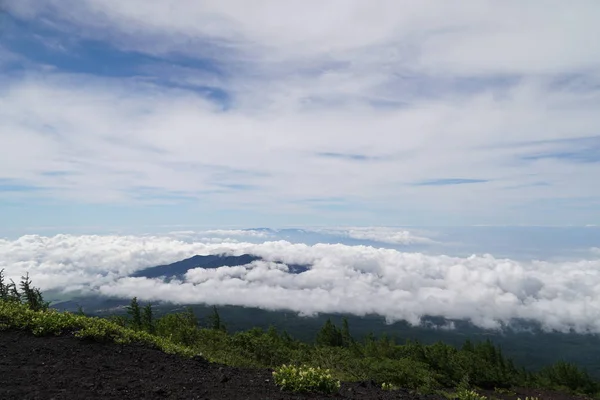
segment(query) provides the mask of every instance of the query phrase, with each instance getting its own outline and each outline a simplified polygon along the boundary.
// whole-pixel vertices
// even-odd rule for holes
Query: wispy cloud
[[[489,182],[488,180],[476,179],[452,178],[446,178],[444,179],[437,179],[425,180],[414,183],[414,185],[419,186],[434,186],[455,185],[482,183]]]
[[[344,153],[326,152],[317,153],[318,156],[326,158],[330,158],[337,159],[355,161],[371,161],[380,160],[381,157],[370,156],[362,154],[348,154]]]
[[[521,156],[521,159],[529,161],[535,161],[547,159],[553,159],[566,162],[581,163],[595,163],[600,162],[600,136],[593,136],[584,138],[549,141],[538,143],[544,147],[550,147],[550,149],[544,149]]]
[[[241,225],[251,226],[259,215],[271,215],[276,224],[336,217],[335,224],[383,221],[394,218],[432,224],[451,215],[467,224],[548,219],[554,224],[587,222],[597,214],[582,215],[566,207],[542,213],[534,208],[522,213],[513,211],[548,196],[548,188],[529,184],[533,181],[549,182],[558,197],[600,196],[596,182],[600,169],[597,142],[578,139],[597,134],[600,123],[600,52],[582,46],[598,29],[599,6],[594,2],[548,6],[540,0],[526,10],[509,3],[485,1],[472,5],[453,6],[427,3],[377,1],[367,9],[361,1],[283,4],[266,0],[250,6],[243,1],[201,3],[178,1],[23,0],[8,2],[0,58],[0,177],[46,188],[45,195],[64,204],[121,204],[133,209],[145,200],[136,187],[153,187],[155,199],[168,198],[174,208],[195,199],[205,212],[215,214],[223,209],[248,211],[237,216]],[[331,214],[332,207],[314,207],[306,198],[343,198],[347,204],[361,204],[362,212]],[[30,191],[30,202],[40,198],[36,191]],[[470,183],[468,192],[456,186]],[[565,14],[578,21],[575,28]]]
[[[0,192],[27,192],[38,191],[41,189],[37,187],[32,185],[20,183],[17,181],[6,179],[0,179]]]

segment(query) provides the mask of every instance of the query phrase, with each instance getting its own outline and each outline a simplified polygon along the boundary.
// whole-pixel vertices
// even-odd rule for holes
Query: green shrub
[[[198,321],[192,310],[189,309],[183,312],[165,315],[157,320],[154,327],[156,334],[162,337],[169,338],[170,341],[185,346],[192,346],[198,342],[200,336],[198,326]]]
[[[437,380],[437,376],[426,364],[406,358],[395,360],[370,357],[359,360],[354,359],[353,361],[357,368],[363,370],[368,379],[372,379],[379,383],[385,382],[395,386],[428,392],[437,387],[441,386]]]
[[[559,361],[552,365],[544,368],[538,373],[537,382],[541,387],[550,387],[559,390],[569,390],[575,392],[590,394],[597,393],[600,388],[600,385],[591,378],[587,372],[574,364],[562,361]]]
[[[340,387],[340,382],[333,378],[329,370],[316,367],[303,366],[299,367],[289,365],[284,365],[274,370],[273,375],[276,385],[280,386],[282,390],[297,392],[319,392],[327,394],[331,394],[337,392]]]

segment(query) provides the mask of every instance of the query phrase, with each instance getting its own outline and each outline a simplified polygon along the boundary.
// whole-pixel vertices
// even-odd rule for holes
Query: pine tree
[[[194,312],[191,306],[188,306],[184,314],[185,318],[187,324],[196,328],[199,326],[199,321]]]
[[[475,350],[475,349],[472,343],[468,338],[463,345],[462,348],[463,351],[465,351],[473,353]]]
[[[324,346],[339,347],[343,347],[343,341],[342,332],[328,319],[317,335],[316,340],[317,345]]]
[[[140,330],[142,327],[142,321],[141,312],[138,301],[137,302],[137,297],[134,297],[130,304],[127,308],[127,312],[131,318],[131,325],[134,330]]]
[[[9,296],[9,287],[6,283],[5,285],[4,276],[4,269],[0,269],[0,300],[8,300]]]
[[[32,282],[28,273],[22,277],[20,284],[21,292],[21,301],[25,304],[32,310],[37,311],[46,310],[50,304],[44,301],[41,292],[38,288],[32,286]],[[15,292],[15,297],[17,294]]]
[[[209,318],[209,325],[211,329],[216,330],[226,331],[226,328],[221,319],[216,306],[213,306],[213,312],[211,316]]]
[[[346,347],[350,347],[354,344],[354,340],[350,334],[349,325],[347,318],[344,318],[343,321],[342,332],[341,330],[343,346]]]
[[[294,342],[294,340],[286,330],[284,330],[281,335],[281,337],[284,343],[289,344],[293,342]]]
[[[151,304],[147,304],[144,308],[143,310],[142,317],[142,326],[143,330],[149,333],[154,334],[155,332],[155,327],[153,317],[153,313]]]
[[[267,330],[266,334],[271,338],[278,339],[279,337],[278,331],[277,330],[275,326],[271,324]]]
[[[7,285],[8,289],[8,300],[18,302],[22,301],[21,300],[21,295],[18,290],[17,286],[13,280],[11,278],[11,283]]]

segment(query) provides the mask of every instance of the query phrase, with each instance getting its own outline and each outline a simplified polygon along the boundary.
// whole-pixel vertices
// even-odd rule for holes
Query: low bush
[[[273,373],[274,380],[276,385],[280,386],[282,390],[297,392],[319,392],[327,394],[332,394],[338,392],[340,385],[340,381],[334,379],[329,370],[323,369],[316,367],[302,366],[298,367],[290,365],[283,365],[275,370]]]

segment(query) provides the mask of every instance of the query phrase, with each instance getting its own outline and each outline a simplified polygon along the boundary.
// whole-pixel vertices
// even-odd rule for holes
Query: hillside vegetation
[[[301,342],[288,333],[271,328],[267,330],[257,328],[229,335],[215,307],[206,325],[200,327],[198,318],[191,309],[154,318],[152,305],[141,306],[136,299],[132,299],[127,316],[114,316],[106,318],[88,317],[80,313],[59,312],[49,309],[39,290],[31,285],[31,280],[26,275],[18,286],[14,282],[5,283],[0,271],[0,331],[17,329],[29,331],[36,335],[57,335],[72,333],[77,337],[125,344],[130,343],[142,344],[187,357],[201,355],[210,361],[240,367],[272,368],[287,372],[292,365],[309,369],[328,371],[334,380],[351,381],[373,381],[385,389],[408,388],[423,392],[448,391],[458,387],[462,389],[475,388],[500,391],[516,387],[531,387],[557,390],[599,396],[600,386],[586,372],[573,364],[559,361],[535,373],[516,366],[490,340],[474,343],[467,341],[459,348],[442,343],[427,345],[412,340],[400,345],[385,335],[378,337],[370,336],[360,341],[354,339],[347,320],[340,327],[327,320],[312,343]]]

